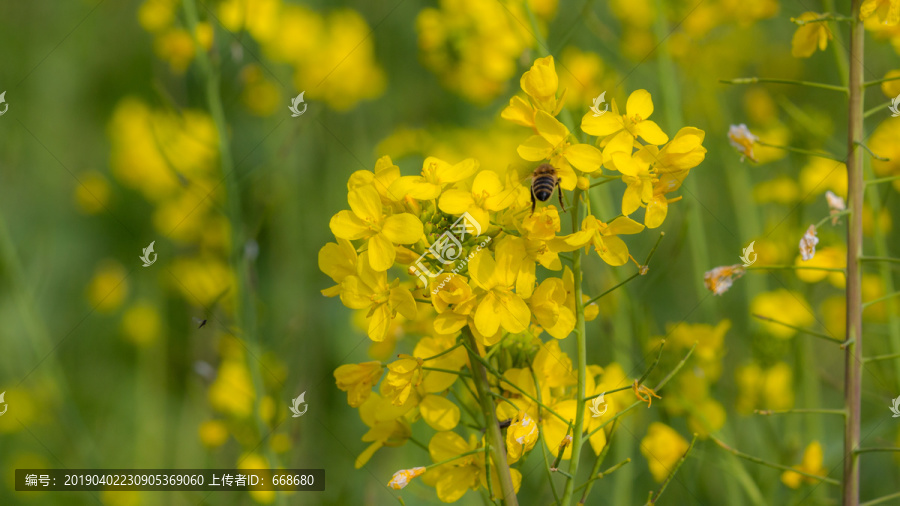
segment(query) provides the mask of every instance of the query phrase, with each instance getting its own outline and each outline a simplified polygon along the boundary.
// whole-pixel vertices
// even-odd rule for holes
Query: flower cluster
[[[523,53],[533,45],[533,37],[524,26],[528,19],[525,8],[532,9],[535,16],[544,23],[554,17],[558,0],[527,0],[528,6],[521,0],[500,3],[475,0],[440,0],[438,8],[425,8],[417,15],[416,24],[421,60],[426,67],[437,75],[445,87],[472,102],[482,104],[489,102],[505,91],[508,81],[515,75],[519,59]]]
[[[224,0],[215,6],[215,20],[234,35],[245,31],[254,39],[269,60],[290,65],[294,72],[293,85],[299,90],[306,90],[306,98],[323,101],[336,110],[350,110],[360,101],[379,97],[385,89],[386,75],[374,59],[374,46],[370,36],[371,28],[357,11],[344,8],[323,14],[302,5],[286,3],[281,0]],[[145,0],[138,12],[141,26],[155,36],[154,47],[157,55],[168,63],[174,72],[183,73],[195,56],[195,38],[206,50],[212,46],[213,28],[208,22],[199,22],[195,36],[175,24],[181,3],[177,0]],[[282,109],[277,82],[267,77],[258,64],[252,63],[244,66],[241,75],[244,86],[243,101],[252,114],[266,116]],[[232,45],[232,57],[239,62],[243,60],[243,45],[236,40]]]
[[[319,250],[319,267],[335,284],[321,292],[358,311],[369,339],[393,349],[400,337],[412,337],[411,353],[402,353],[391,360],[342,365],[334,372],[336,383],[370,429],[362,439],[370,445],[355,462],[362,467],[381,447],[401,445],[410,438],[413,424],[422,421],[435,431],[428,447],[434,464],[397,471],[389,486],[399,489],[421,474],[423,483],[435,486],[439,499],[452,503],[470,489],[500,490],[496,466],[485,468],[486,435],[478,433],[465,437],[457,433],[468,412],[479,409],[474,374],[482,367],[490,375],[491,405],[503,428],[507,463],[515,465],[543,439],[547,448],[563,447],[561,459],[571,459],[572,424],[579,409],[584,410],[583,432],[596,454],[605,447],[610,420],[629,405],[629,379],[618,364],[587,366],[583,388],[587,398],[618,388],[622,392],[605,398],[607,408],[602,417],[590,416],[589,404],[578,400],[578,374],[558,343],[572,334],[580,317],[586,322],[597,318],[600,310],[576,284],[576,273],[561,261],[568,252],[592,252],[610,267],[635,262],[623,238],[663,224],[673,192],[704,158],[703,131],[684,127],[671,139],[650,118],[654,106],[649,92],[637,89],[628,99],[623,114],[613,99],[610,111],[599,118],[587,111],[578,134],[557,117],[566,102],[552,56],[538,59],[520,79],[522,94],[513,97],[501,117],[529,129],[531,136],[521,136],[515,151],[519,156],[487,167],[474,158],[450,159],[427,156],[418,175],[404,175],[388,155],[379,159],[373,169],[351,173],[347,186],[347,207],[331,217],[330,228],[336,239]],[[621,215],[607,221],[591,213],[588,192],[593,181],[623,183]],[[530,174],[537,166],[551,167],[560,198],[572,202],[564,209],[533,199]],[[647,402],[658,395],[643,384],[634,384],[634,395]],[[571,234],[560,233],[566,216],[572,216]],[[509,472],[517,489],[522,475],[514,468]]]

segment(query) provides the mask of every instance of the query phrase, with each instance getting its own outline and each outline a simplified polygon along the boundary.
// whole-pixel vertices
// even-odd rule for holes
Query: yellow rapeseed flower
[[[793,468],[810,474],[817,475],[826,476],[828,471],[823,466],[823,450],[821,444],[817,441],[812,441],[806,448],[803,455],[802,463]],[[798,473],[793,471],[784,471],[781,476],[781,481],[787,486],[796,490],[804,482],[811,484],[816,484],[819,480]]]
[[[348,195],[348,200],[351,210],[341,211],[331,219],[330,228],[336,237],[350,240],[367,239],[367,252],[371,267],[376,271],[385,271],[393,265],[396,255],[396,244],[413,244],[424,236],[423,225],[415,215],[408,213],[385,215],[380,196],[374,186],[370,185],[351,190]]]
[[[834,37],[826,21],[821,22],[810,22],[798,27],[793,36],[792,41],[792,55],[797,58],[808,58],[815,52],[817,48],[822,51],[826,50],[828,41]],[[820,14],[813,12],[805,12],[796,18],[801,21],[809,21],[821,18]]]
[[[608,224],[602,222],[593,216],[588,214],[582,222],[581,230],[572,234],[560,237],[554,241],[554,248],[558,251],[572,251],[581,247],[593,246],[598,255],[608,264],[612,266],[624,265],[630,258],[626,243],[617,235],[626,234],[636,234],[642,231],[645,227],[630,218],[623,216],[618,217]]]
[[[383,373],[383,369],[380,362],[376,361],[371,361],[358,364],[347,364],[339,366],[334,372],[337,387],[341,390],[347,392],[347,400],[349,405],[355,408],[361,406],[372,392],[372,388],[380,379]]]
[[[756,296],[751,303],[751,313],[756,314],[798,327],[806,327],[813,324],[815,320],[813,315],[805,302],[801,294],[783,289],[779,289],[775,291],[762,293]],[[770,322],[764,321],[760,324],[774,337],[785,339],[795,336],[797,331],[788,327]]]
[[[592,145],[573,142],[569,131],[564,125],[549,114],[543,111],[536,111],[535,116],[535,127],[537,134],[530,137],[518,146],[517,152],[523,159],[534,162],[548,160],[551,165],[556,168],[561,179],[560,186],[567,190],[574,190],[577,178],[572,166],[583,172],[593,172],[599,170],[603,159],[602,153]]]
[[[654,110],[651,94],[642,88],[631,93],[626,103],[626,114],[620,114],[616,101],[612,99],[610,111],[600,116],[595,116],[589,111],[582,119],[581,127],[584,132],[590,135],[609,138],[603,151],[603,159],[605,165],[611,158],[612,153],[621,152],[630,153],[637,138],[641,138],[644,142],[654,145],[661,145],[666,143],[669,139],[656,123],[648,119],[652,114]]]
[[[885,25],[897,25],[900,21],[900,0],[864,0],[860,8],[860,18],[864,20],[876,14],[878,21]]]
[[[671,472],[678,461],[689,448],[689,443],[680,434],[670,427],[660,422],[655,422],[650,425],[646,436],[641,441],[640,450],[648,461],[650,471],[654,479],[658,482],[664,481]]]
[[[364,252],[360,257],[356,275],[346,277],[341,283],[340,297],[345,306],[354,309],[369,309],[367,316],[369,320],[367,332],[371,340],[378,342],[383,341],[388,331],[391,320],[399,313],[410,319],[415,319],[417,310],[414,298],[408,289],[399,285],[399,279],[388,285],[386,272],[377,272],[370,266],[367,257],[369,252]]]
[[[125,268],[119,263],[113,260],[105,260],[97,266],[87,288],[87,295],[88,303],[98,311],[108,313],[117,309],[123,302],[129,290],[129,285]]]

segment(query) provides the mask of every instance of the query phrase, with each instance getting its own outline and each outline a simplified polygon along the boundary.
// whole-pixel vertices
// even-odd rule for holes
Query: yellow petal
[[[441,196],[439,202],[439,207],[441,211],[448,214],[459,215],[465,212],[468,208],[474,204],[474,200],[471,192],[462,190],[451,189],[445,191]]]
[[[628,216],[640,208],[642,202],[641,189],[641,184],[639,180],[634,184],[629,183],[624,193],[622,201],[622,214]]]
[[[555,147],[542,137],[538,135],[533,135],[517,147],[517,152],[521,158],[530,161],[540,161],[548,158]]]
[[[493,292],[489,292],[480,303],[477,308],[474,318],[476,327],[479,333],[483,335],[490,336],[496,334],[501,324],[501,317],[499,313],[502,309],[499,304],[496,296]]]
[[[581,129],[587,134],[600,137],[609,135],[615,133],[624,128],[621,115],[608,112],[600,116],[595,117],[590,111],[582,118]]]
[[[651,94],[642,88],[633,92],[629,97],[626,104],[626,114],[631,118],[639,117],[641,120],[649,118],[654,111],[654,107],[652,101]]]
[[[496,172],[489,170],[484,170],[476,176],[472,184],[472,194],[479,196],[483,194],[490,196],[491,195],[496,195],[502,192],[504,188],[503,184],[499,176]]]
[[[624,153],[630,156],[633,150],[634,142],[634,138],[631,133],[625,130],[622,130],[611,139],[603,149],[603,162],[606,167],[617,171],[613,161],[613,157],[615,153]]]
[[[499,299],[499,310],[500,323],[506,331],[513,333],[518,333],[524,331],[529,324],[531,315],[530,310],[525,302],[517,295],[509,293]]]
[[[552,116],[544,111],[537,111],[535,115],[535,125],[540,135],[552,146],[558,146],[567,138],[569,133],[566,127]]]
[[[399,287],[392,288],[390,294],[390,302],[393,310],[399,313],[408,319],[412,320],[416,318],[417,312],[417,308],[415,300],[412,294],[407,288]]]
[[[386,218],[381,232],[392,242],[396,244],[411,244],[416,242],[424,236],[423,225],[416,216],[410,213],[400,213]]]
[[[658,228],[664,221],[667,214],[668,200],[663,196],[655,197],[648,202],[646,211],[645,212],[645,225],[649,228]]]
[[[632,157],[630,153],[620,152],[611,153],[611,157],[615,165],[615,169],[622,173],[623,175],[632,176],[638,176],[639,168],[638,164]]]
[[[603,238],[603,248],[598,250],[599,256],[608,264],[612,266],[617,266],[624,265],[628,260],[628,250],[626,244],[619,238],[615,236],[608,236]]]
[[[536,59],[531,68],[523,74],[520,80],[521,89],[533,97],[540,98],[555,96],[558,86],[558,77],[555,71],[554,61],[552,56],[548,56],[542,58]]]
[[[367,219],[373,221],[379,221],[383,215],[381,200],[377,190],[372,185],[366,185],[358,188],[349,192],[348,197],[349,204],[354,214],[361,219]]]
[[[437,432],[431,439],[428,445],[429,454],[434,462],[441,462],[447,460],[470,450],[468,443],[460,436],[454,432]],[[464,463],[461,458],[459,464]]]
[[[654,145],[661,145],[668,142],[668,137],[655,122],[647,120],[635,125],[635,135],[641,138],[648,143]]]
[[[419,405],[420,414],[427,424],[437,431],[448,431],[454,428],[458,425],[460,418],[460,411],[458,406],[444,397],[432,394],[424,397]]]
[[[348,210],[343,210],[334,215],[330,221],[329,226],[335,237],[350,240],[362,239],[372,233],[367,223],[360,219],[352,212]]]
[[[602,162],[602,152],[593,146],[586,144],[575,144],[567,147],[564,152],[565,158],[575,167],[584,172],[592,172],[598,170]]]
[[[616,217],[608,226],[607,230],[602,234],[605,235],[636,234],[642,232],[645,226],[627,217]]]
[[[372,341],[379,342],[383,341],[389,329],[391,318],[390,310],[387,304],[380,304],[375,310],[369,318],[369,323],[367,331],[368,336]]]
[[[393,264],[395,259],[396,251],[395,247],[391,241],[384,233],[378,233],[369,238],[368,243],[368,255],[370,264],[373,270],[380,272],[387,271]]]
[[[519,96],[513,96],[510,100],[510,104],[501,113],[501,117],[520,125],[530,127],[534,125],[534,111],[531,105]]]

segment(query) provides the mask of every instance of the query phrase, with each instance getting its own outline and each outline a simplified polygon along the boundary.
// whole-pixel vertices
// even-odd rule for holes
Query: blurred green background
[[[0,119],[0,381],[9,409],[0,419],[0,504],[395,504],[439,504],[433,489],[416,481],[399,494],[385,487],[395,470],[431,463],[426,451],[413,444],[380,450],[362,470],[353,469],[367,429],[333,381],[335,367],[412,351],[417,335],[373,347],[353,313],[319,292],[333,284],[318,268],[317,251],[330,240],[329,217],[346,207],[346,179],[356,170],[371,170],[378,156],[390,155],[405,174],[416,174],[425,155],[516,165],[521,132],[498,117],[518,88],[518,78],[542,52],[520,1],[289,2],[285,0],[197,2],[197,38],[216,68],[232,172],[222,156],[207,94],[209,74],[196,59],[189,10],[169,0],[34,1],[0,6],[0,87],[10,108]],[[759,75],[841,84],[847,32],[841,25],[826,50],[801,59],[791,55],[792,17],[833,8],[826,2],[624,1],[530,1],[576,119],[601,90],[621,105],[632,90],[647,88],[655,98],[654,120],[670,135],[686,124],[706,131],[707,158],[691,175],[660,231],[666,233],[647,273],[603,300],[600,318],[589,324],[589,363],[617,363],[634,378],[652,362],[660,335],[678,343],[700,339],[705,354],[662,394],[670,403],[631,413],[613,443],[608,465],[632,457],[632,462],[595,486],[589,504],[638,504],[657,486],[639,447],[650,423],[661,420],[689,440],[698,418],[709,417],[719,437],[740,450],[783,465],[799,465],[810,442],[821,441],[828,476],[839,479],[843,431],[839,416],[760,417],[751,410],[842,406],[843,354],[831,343],[755,321],[753,311],[843,339],[843,280],[776,271],[749,273],[719,298],[703,288],[704,271],[734,263],[752,240],[764,265],[793,265],[803,230],[827,215],[826,189],[846,198],[845,175],[834,161],[758,146],[759,163],[744,162],[727,140],[728,125],[743,123],[767,143],[846,156],[846,99],[840,92],[783,85],[728,86],[717,80]],[[184,492],[15,493],[15,468],[227,468],[239,466],[326,468],[326,491],[288,495]],[[777,470],[737,460],[708,440],[700,440],[659,504],[837,504],[838,488],[828,484],[787,487]],[[900,362],[879,360],[864,369],[864,446],[898,446],[898,427],[887,407],[900,392]],[[869,188],[866,251],[885,256],[900,249],[892,229],[898,215],[897,184]],[[900,126],[885,106],[900,89],[869,87],[867,129],[875,153],[900,160]],[[866,355],[900,352],[898,306],[887,301],[866,309]],[[865,80],[877,80],[899,67],[900,30],[874,26],[868,37]],[[891,453],[862,459],[863,499],[894,493],[900,473]],[[521,504],[548,504],[553,500],[536,454],[518,465],[526,477],[519,495]],[[591,256],[584,292],[597,295],[632,274],[633,267],[610,268]],[[820,265],[843,262],[844,227],[827,227],[820,232]],[[871,267],[864,280],[865,301],[893,292],[897,269]],[[628,243],[635,257],[643,259],[657,239],[652,231]],[[686,351],[674,344],[653,377],[662,377]],[[288,405],[303,391],[310,408],[303,417],[291,419]],[[868,177],[900,174],[900,162],[878,162]],[[159,260],[145,269],[138,257],[152,240]],[[291,118],[288,105],[302,91],[308,111]],[[602,205],[617,210],[621,195],[610,191]],[[481,504],[481,495],[470,491],[460,503]],[[417,427],[413,434],[427,442],[430,429]]]

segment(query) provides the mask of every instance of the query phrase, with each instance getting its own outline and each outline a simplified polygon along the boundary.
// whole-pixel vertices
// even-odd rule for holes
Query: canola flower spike
[[[639,401],[627,407],[610,400],[610,413],[586,421],[578,409],[588,397],[628,383],[617,364],[587,365],[581,353],[575,361],[557,343],[575,333],[586,348],[583,323],[597,318],[601,308],[595,301],[621,284],[593,299],[581,292],[583,247],[613,267],[632,262],[638,267],[630,280],[648,273],[647,266],[663,235],[659,236],[643,265],[628,250],[629,237],[660,226],[667,217],[669,205],[682,197],[669,197],[705,158],[704,131],[684,126],[671,138],[652,121],[653,101],[645,89],[632,92],[621,114],[613,103],[606,121],[583,120],[603,136],[598,142],[583,143],[569,112],[559,113],[565,98],[552,56],[537,59],[519,82],[524,95],[513,98],[501,117],[531,129],[509,143],[519,147],[504,169],[459,152],[451,162],[427,154],[420,174],[404,176],[388,156],[378,159],[373,170],[354,171],[347,183],[349,208],[332,217],[330,227],[336,239],[319,250],[319,267],[334,283],[321,292],[357,312],[357,323],[377,345],[380,360],[340,366],[334,373],[336,383],[370,429],[363,438],[369,445],[355,461],[360,468],[380,449],[410,442],[414,424],[424,424],[437,432],[427,446],[433,462],[422,482],[435,487],[439,500],[453,503],[469,490],[483,488],[514,506],[522,475],[512,465],[523,460],[541,438],[557,456],[546,468],[568,478],[560,502],[571,500],[580,452],[585,440],[598,455],[609,447],[607,434],[597,432],[639,403],[651,404],[656,391],[638,382],[632,387]],[[549,202],[531,212],[530,179],[515,168],[523,161],[552,165],[559,175],[561,200],[574,203],[564,211],[572,217],[572,230],[561,231],[561,210]],[[595,177],[613,183],[623,195],[623,215],[604,222],[593,215],[589,205],[580,206]],[[422,472],[415,467],[395,472],[388,486],[399,491]],[[401,336],[415,346],[413,353],[387,360]],[[478,401],[474,410],[460,399],[445,394],[464,390]],[[507,349],[519,349],[511,361],[497,360]],[[624,215],[645,208],[643,223]],[[459,419],[466,414],[473,421],[487,420],[485,428]],[[567,470],[558,469],[563,459],[571,461]],[[602,174],[603,167],[620,175]]]

